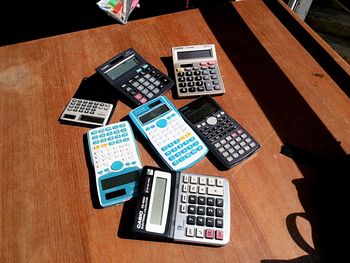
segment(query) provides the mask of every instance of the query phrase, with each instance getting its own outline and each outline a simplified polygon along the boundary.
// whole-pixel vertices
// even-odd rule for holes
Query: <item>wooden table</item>
[[[277,262],[274,260],[307,260],[318,263],[319,257],[334,252],[329,245],[340,241],[325,238],[334,230],[342,230],[343,223],[323,216],[331,212],[337,219],[344,213],[337,206],[344,204],[343,195],[330,195],[328,191],[341,192],[344,183],[340,168],[330,174],[327,162],[339,168],[350,151],[350,111],[348,95],[350,67],[302,22],[288,12],[280,2],[276,2],[301,31],[316,43],[310,48],[321,48],[341,72],[336,81],[310,53],[272,12],[271,2],[253,1],[240,2],[210,11],[193,10],[131,22],[126,25],[113,25],[4,47],[0,47],[0,94],[1,124],[0,169],[1,179],[0,262]],[[96,67],[123,50],[132,47],[163,72],[172,72],[164,63],[171,55],[171,46],[214,43],[227,94],[215,98],[227,112],[248,130],[261,143],[261,148],[255,157],[227,171],[220,171],[207,157],[186,172],[226,176],[230,183],[231,197],[231,240],[228,245],[220,248],[127,239],[119,234],[124,205],[101,209],[93,208],[91,190],[94,186],[89,180],[89,172],[84,149],[83,136],[89,129],[59,124],[58,119],[67,102],[74,93],[83,77],[92,75]],[[119,101],[111,122],[116,122],[127,115],[131,108]],[[158,165],[142,144],[138,142],[143,165]],[[175,99],[169,91],[166,95],[178,107],[185,105],[191,99]],[[280,153],[281,147],[288,143],[295,160]]]

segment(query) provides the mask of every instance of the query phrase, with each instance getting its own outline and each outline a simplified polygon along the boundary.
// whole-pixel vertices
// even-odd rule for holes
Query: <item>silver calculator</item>
[[[215,95],[224,94],[225,90],[218,63],[214,44],[207,44],[203,45],[181,46],[172,48],[172,53],[173,63],[178,97],[187,97],[205,95]]]
[[[224,177],[198,174],[192,174],[176,172],[147,166],[143,168],[136,207],[134,221],[132,229],[135,234],[144,238],[201,244],[205,245],[220,246],[226,245],[230,239],[230,197],[228,180]]]

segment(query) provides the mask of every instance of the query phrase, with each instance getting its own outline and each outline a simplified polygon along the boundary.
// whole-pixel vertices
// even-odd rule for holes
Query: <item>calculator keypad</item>
[[[157,122],[153,124],[148,125],[145,129],[148,136],[153,145],[155,145],[157,149],[160,149],[160,154],[167,162],[172,164],[175,169],[181,166],[181,168],[185,164],[191,163],[194,161],[191,159],[197,159],[197,154],[202,153],[206,150],[196,134],[191,130],[187,124],[174,113],[172,113]],[[166,126],[160,128],[159,125],[164,125]],[[164,121],[164,124],[160,123]]]
[[[119,170],[125,167],[125,168],[138,165],[137,158],[135,159],[136,151],[133,139],[131,138],[129,126],[122,122],[118,124],[112,124],[102,128],[96,129],[90,132],[90,140],[92,151],[92,156],[95,168],[97,174],[102,175],[111,172]]]
[[[71,121],[100,126],[105,125],[112,110],[112,104],[76,98],[72,98],[66,107],[61,117],[62,120]]]
[[[201,122],[196,124],[196,128],[200,131],[202,135],[214,145],[215,150],[223,160],[231,166],[235,163],[238,162],[247,156],[254,152],[260,147],[256,141],[236,122],[226,115],[225,111],[220,111],[207,118],[206,121]]]
[[[229,198],[229,192],[227,180],[221,177],[219,177],[187,174],[182,173],[180,178],[179,193],[177,209],[177,216],[175,224],[175,237],[179,239],[192,240],[192,242],[218,244],[228,242],[229,238],[230,219]]]
[[[150,100],[159,96],[165,92],[169,87],[170,80],[163,74],[159,71],[147,64],[145,64],[136,70],[135,76],[130,79],[124,83],[120,86],[131,99],[138,105],[143,104]]]
[[[179,97],[186,97],[190,96],[210,94],[210,95],[217,94],[222,94],[225,92],[219,69],[217,63],[214,61],[202,61],[204,62],[190,64],[185,67],[180,66],[176,68],[176,78],[178,93]]]

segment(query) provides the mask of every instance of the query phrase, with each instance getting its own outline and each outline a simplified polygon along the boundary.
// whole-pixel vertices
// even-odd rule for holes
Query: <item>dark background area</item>
[[[109,16],[100,9],[97,5],[98,0],[78,1],[45,1],[40,0],[36,1],[23,1],[19,2],[9,1],[0,3],[0,46],[12,44],[35,39],[66,33],[117,23],[118,21]],[[129,17],[129,21],[164,14],[185,10],[187,5],[187,0],[140,0],[139,2],[141,7],[134,10]],[[188,8],[196,7],[198,0],[190,0]]]

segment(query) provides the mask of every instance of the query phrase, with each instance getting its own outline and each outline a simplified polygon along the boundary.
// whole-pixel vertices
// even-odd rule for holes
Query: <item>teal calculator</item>
[[[181,171],[187,169],[201,160],[207,154],[208,149],[203,142],[181,116],[173,104],[163,95],[144,104],[129,112],[129,116],[135,125],[150,143],[168,167],[175,171]]]
[[[87,137],[91,160],[94,167],[97,190],[100,205],[104,207],[122,203],[130,199],[136,195],[140,173],[142,166],[137,146],[130,124],[126,120],[99,128],[92,129],[88,132]]]

